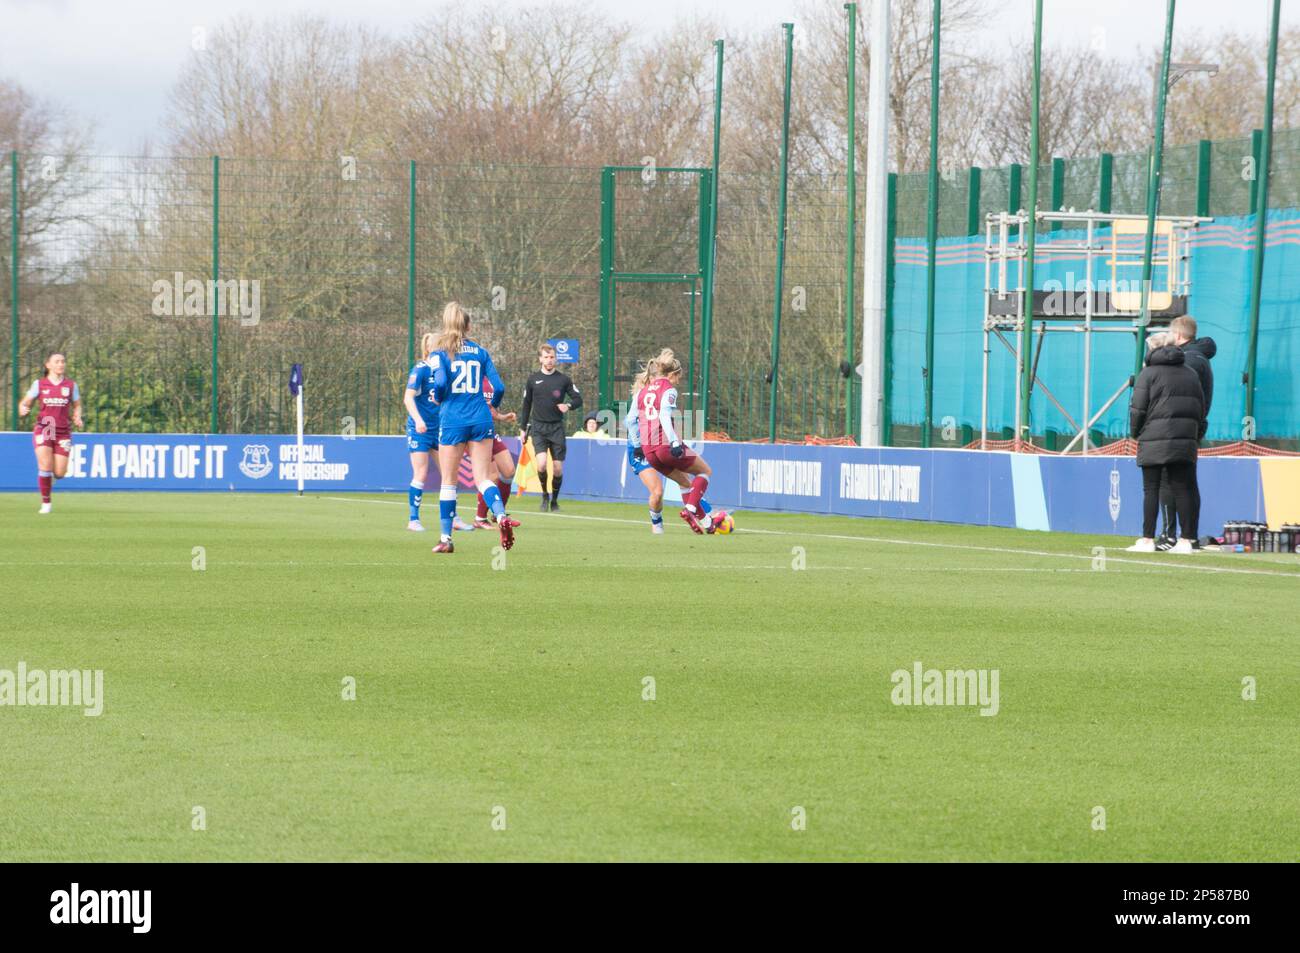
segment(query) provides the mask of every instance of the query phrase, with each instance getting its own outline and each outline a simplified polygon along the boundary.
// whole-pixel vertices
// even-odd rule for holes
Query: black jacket
[[[1175,345],[1154,349],[1148,357],[1148,364],[1137,377],[1130,405],[1130,430],[1139,445],[1137,460],[1139,466],[1156,466],[1174,463],[1191,463],[1196,459],[1199,440],[1205,427],[1204,400],[1197,374],[1185,364],[1185,353]]]
[[[1186,366],[1192,369],[1197,375],[1202,388],[1204,399],[1204,415],[1208,418],[1212,402],[1214,385],[1214,377],[1209,361],[1217,354],[1217,344],[1212,338],[1204,337],[1189,342],[1181,346],[1185,359]]]

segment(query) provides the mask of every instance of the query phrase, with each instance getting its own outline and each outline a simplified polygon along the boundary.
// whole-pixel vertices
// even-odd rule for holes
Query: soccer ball
[[[728,513],[715,525],[714,532],[722,535],[730,534],[734,531],[735,525],[732,515]]]

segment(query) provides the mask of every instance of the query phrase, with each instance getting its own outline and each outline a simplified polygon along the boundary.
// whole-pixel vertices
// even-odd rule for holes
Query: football
[[[724,535],[733,533],[735,525],[732,515],[728,513],[715,525],[715,533]]]

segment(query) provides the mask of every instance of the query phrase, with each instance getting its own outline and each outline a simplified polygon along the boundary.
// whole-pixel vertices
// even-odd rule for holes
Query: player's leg
[[[459,443],[450,445],[444,444],[438,448],[438,462],[441,478],[439,498],[441,531],[440,542],[433,552],[452,552],[452,534],[456,516],[457,492],[457,478],[460,461],[465,451],[466,443]]]
[[[547,443],[544,437],[535,432],[531,437],[533,442],[535,466],[542,493],[541,508],[543,512],[548,511],[550,498]]]
[[[648,490],[649,496],[649,515],[652,531],[656,534],[663,534],[662,508],[663,502],[663,493],[662,482],[657,471],[651,468],[646,468],[639,473],[639,477]]]
[[[552,462],[550,511],[558,510],[558,498],[562,482],[563,466],[567,450],[566,436],[562,424],[557,426],[557,432],[553,438],[550,455]]]
[[[490,525],[487,520],[489,509],[482,493],[478,491],[477,496],[477,504],[474,524],[476,528],[485,528]],[[494,461],[489,468],[489,479],[496,483],[498,479]]]
[[[408,489],[408,499],[409,515],[408,530],[420,532],[425,529],[420,522],[420,510],[424,488],[427,477],[429,464],[434,455],[434,451],[421,450],[409,453],[412,470],[412,477]]]
[[[711,473],[711,469],[703,457],[688,452],[682,457],[683,461],[689,455],[691,459],[683,464],[679,464],[679,470],[693,477],[690,488],[683,496],[684,505],[693,513],[701,511],[699,504],[706,491]]]
[[[500,529],[502,547],[507,550],[512,547],[514,540],[513,529],[520,524],[507,515],[504,501],[498,488],[490,478],[492,459],[493,439],[489,438],[473,441],[470,445],[470,457],[476,485],[494,516]]]
[[[53,480],[54,459],[53,446],[41,446],[35,447],[35,452],[38,474],[38,486],[42,502],[39,513],[43,514],[51,512],[51,496]]]
[[[508,503],[511,493],[511,487],[516,471],[516,464],[504,442],[493,442],[493,463],[496,473],[496,484],[504,503]]]
[[[71,448],[70,443],[66,446],[56,446],[53,452],[53,477],[55,481],[66,477],[69,465]]]
[[[726,512],[721,510],[715,512],[705,496],[701,496],[698,502],[699,513],[702,517],[698,523],[705,532],[713,534],[716,521],[726,516]],[[675,470],[671,477],[683,490],[689,490],[693,483],[693,477],[679,470]]]

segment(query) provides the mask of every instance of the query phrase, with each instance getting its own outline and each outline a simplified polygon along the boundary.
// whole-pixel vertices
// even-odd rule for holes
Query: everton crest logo
[[[239,465],[240,471],[246,476],[252,479],[259,479],[266,476],[275,468],[269,457],[269,447],[259,444],[257,445],[244,445],[243,450],[243,457]]]
[[[1121,507],[1120,484],[1120,474],[1116,466],[1110,473],[1110,493],[1108,503],[1110,515],[1113,523],[1117,522]]]

